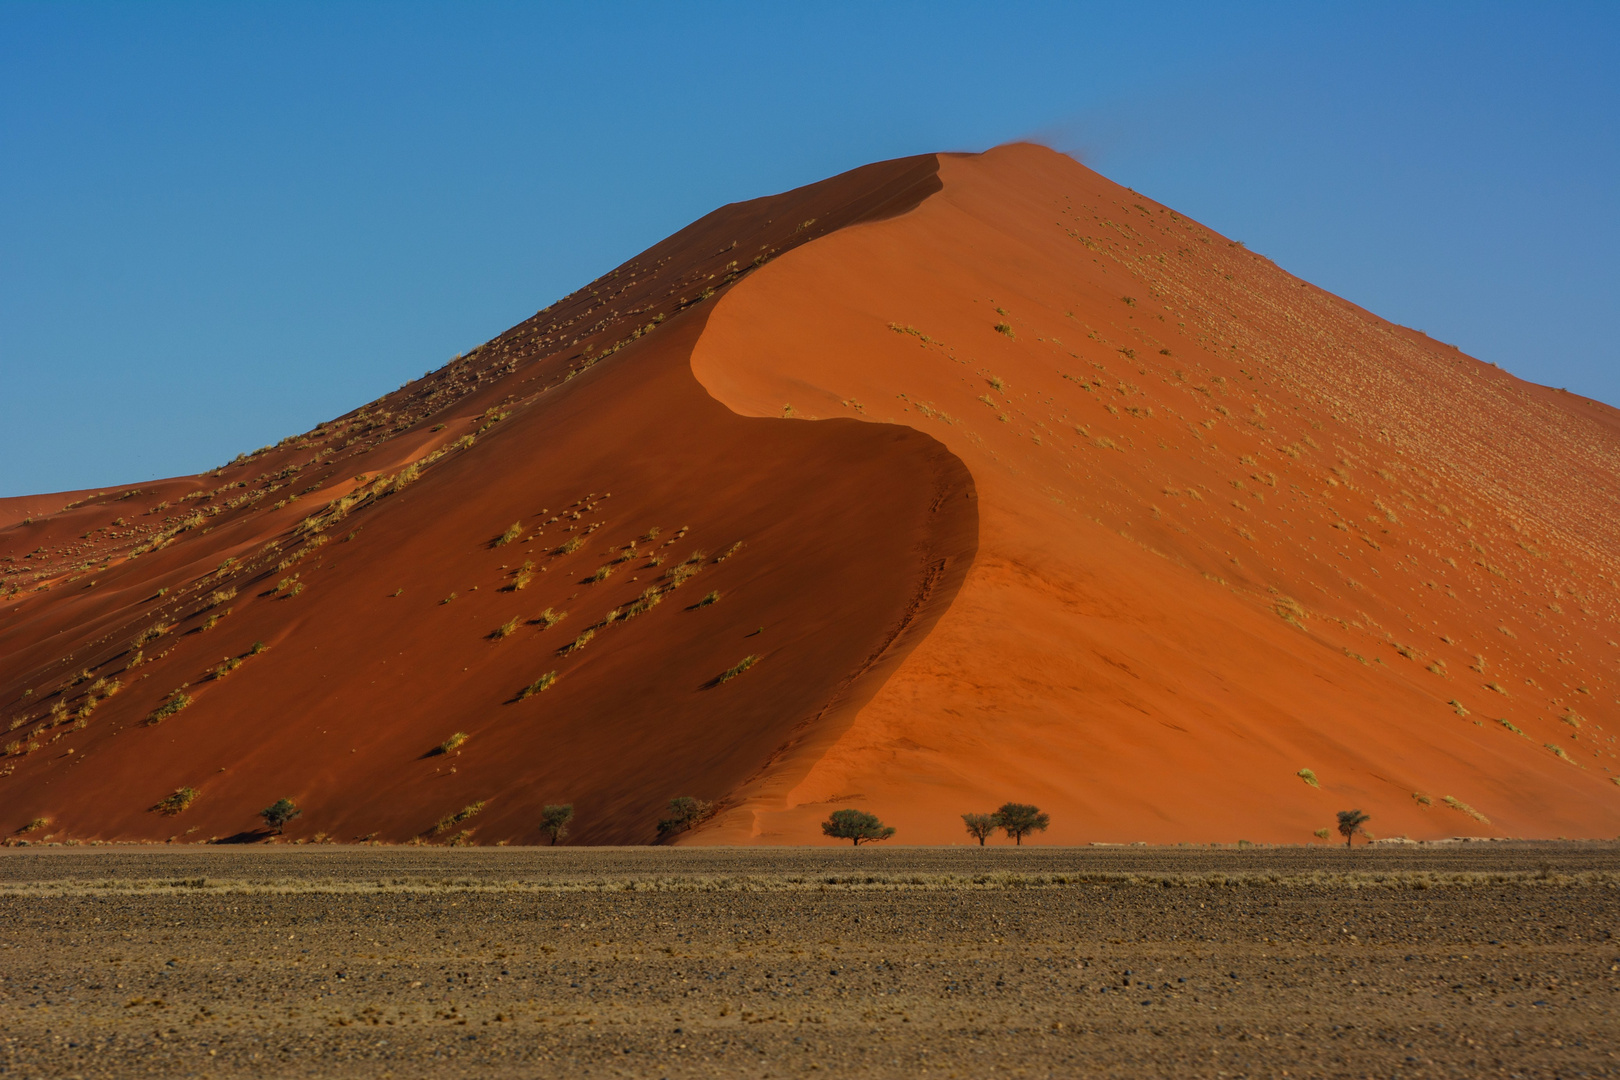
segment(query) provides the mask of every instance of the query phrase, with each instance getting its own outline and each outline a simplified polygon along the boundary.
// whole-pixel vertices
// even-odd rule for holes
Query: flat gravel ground
[[[1471,843],[1400,848],[783,849],[33,848],[0,852],[0,1076],[496,1077],[899,1076],[1620,1076],[1620,844]]]

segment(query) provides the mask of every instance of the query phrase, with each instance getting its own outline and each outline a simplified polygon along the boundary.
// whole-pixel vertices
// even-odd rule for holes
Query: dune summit
[[[1052,813],[1044,842],[1312,841],[1341,808],[1363,808],[1379,836],[1611,836],[1620,831],[1615,684],[1619,414],[1596,401],[1533,385],[1320,291],[1213,231],[1044,148],[1019,145],[880,163],[784,194],[722,208],[478,349],[352,413],[195,477],[0,502],[0,832],[61,839],[256,838],[259,809],[285,795],[304,808],[287,837],[492,844],[541,842],[541,806],[574,803],[573,843],[650,843],[667,800],[689,794],[717,808],[683,843],[829,844],[816,825],[834,808],[871,809],[910,843],[966,843],[958,815],[1016,798]]]

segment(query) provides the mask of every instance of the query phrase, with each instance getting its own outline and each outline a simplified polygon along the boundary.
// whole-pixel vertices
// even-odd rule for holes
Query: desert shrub
[[[667,816],[658,822],[658,831],[660,839],[664,839],[696,827],[713,814],[715,809],[712,803],[689,796],[680,796],[670,800],[667,807]]]
[[[509,636],[515,631],[520,620],[515,616],[491,632],[490,638],[494,640],[501,640]]]
[[[996,825],[1001,829],[1020,846],[1023,836],[1035,831],[1044,831],[1048,828],[1050,821],[1049,815],[1039,810],[1037,806],[1009,802],[1001,806],[995,813]]]
[[[467,733],[458,731],[454,733],[430,752],[430,756],[449,754],[459,748],[468,741],[469,737]]]
[[[46,827],[49,823],[49,819],[42,817],[36,817],[16,830],[18,834],[26,834],[34,832]]]
[[[988,836],[992,834],[997,826],[996,816],[992,814],[978,813],[966,813],[961,816],[968,834],[978,840],[980,846],[984,846]]]
[[[260,811],[260,815],[269,827],[274,829],[278,836],[284,831],[285,826],[293,820],[301,816],[302,812],[290,798],[283,797],[268,807]]]
[[[171,625],[160,622],[148,628],[131,641],[131,646],[138,648],[162,636],[172,629]]]
[[[848,808],[835,811],[820,825],[825,835],[840,839],[850,839],[855,847],[862,843],[883,840],[892,837],[896,831],[893,827],[884,826],[876,816],[868,812]]]
[[[191,704],[192,698],[180,690],[176,690],[146,718],[145,723],[150,726],[154,726],[171,717]]]
[[[623,618],[629,618],[644,613],[661,602],[663,598],[662,592],[656,587],[650,587],[645,589],[639,598],[624,609]]]
[[[1313,834],[1320,839],[1328,839],[1331,834],[1331,830],[1326,827],[1314,830]]]
[[[1354,835],[1365,832],[1363,826],[1366,821],[1370,820],[1370,816],[1357,809],[1337,812],[1337,830],[1346,840],[1347,848],[1351,846]]]
[[[442,833],[466,821],[480,813],[486,804],[483,800],[466,806],[462,810],[441,819],[434,825],[433,833]]]
[[[572,804],[548,804],[543,807],[541,827],[550,837],[550,843],[554,845],[568,836],[568,825],[574,817],[574,808]]]
[[[550,688],[557,680],[557,672],[553,671],[544,674],[523,689],[518,696],[518,700],[525,700]]]
[[[1295,774],[1311,787],[1319,787],[1319,783],[1314,771],[1308,768],[1302,768]]]
[[[693,609],[704,607],[715,603],[720,599],[720,595],[718,591],[711,591],[690,607]]]
[[[995,330],[1010,339],[1015,339],[1015,333],[1010,324],[1003,322],[995,324]]]
[[[507,591],[522,591],[532,580],[534,564],[530,561],[526,560],[523,566],[513,571],[511,583],[506,587]]]
[[[186,810],[198,797],[200,793],[194,788],[183,785],[149,809],[165,816],[175,816]]]
[[[568,613],[564,611],[559,612],[549,607],[541,612],[533,622],[539,625],[544,629],[552,626],[566,618]]]
[[[750,654],[715,678],[715,685],[723,684],[745,672],[759,662],[760,656]]]
[[[241,665],[243,661],[239,658],[227,657],[209,671],[206,677],[213,680],[222,679]]]
[[[553,551],[555,555],[567,555],[577,550],[583,545],[584,541],[582,537],[573,537]]]
[[[1443,797],[1442,801],[1451,808],[1468,815],[1476,820],[1486,824],[1490,823],[1488,818],[1468,804],[1452,796],[1448,795]]]
[[[491,546],[496,547],[502,546],[515,540],[520,536],[523,530],[520,523],[514,522],[501,534],[493,540]]]
[[[595,630],[587,628],[571,642],[558,650],[559,654],[566,655],[582,649],[595,637]]]
[[[609,577],[614,571],[614,567],[610,564],[599,567],[588,580],[593,583],[598,583]]]

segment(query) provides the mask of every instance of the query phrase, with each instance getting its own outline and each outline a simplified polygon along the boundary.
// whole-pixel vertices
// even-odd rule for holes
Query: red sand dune
[[[1235,243],[1044,148],[1023,145],[881,163],[785,194],[723,208],[465,357],[356,412],[206,474],[131,487],[0,501],[0,719],[0,830],[49,818],[30,838],[252,838],[258,809],[285,794],[306,810],[289,837],[533,843],[543,803],[576,803],[575,842],[646,843],[668,798],[691,793],[721,808],[687,843],[814,843],[831,808],[870,808],[913,843],[965,842],[958,815],[1017,798],[1052,812],[1044,842],[1306,841],[1340,809],[1362,807],[1379,835],[1614,836],[1620,829],[1614,734],[1617,412],[1591,400],[1529,384],[1309,286]],[[182,785],[199,795],[179,816],[150,809]],[[429,752],[457,731],[469,737],[448,755]]]

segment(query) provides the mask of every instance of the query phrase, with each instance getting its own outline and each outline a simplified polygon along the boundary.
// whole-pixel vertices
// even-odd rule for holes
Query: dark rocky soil
[[[771,850],[31,849],[0,854],[0,1076],[925,1076],[1620,1076],[1620,845],[1492,843],[1398,849],[1005,849]]]

